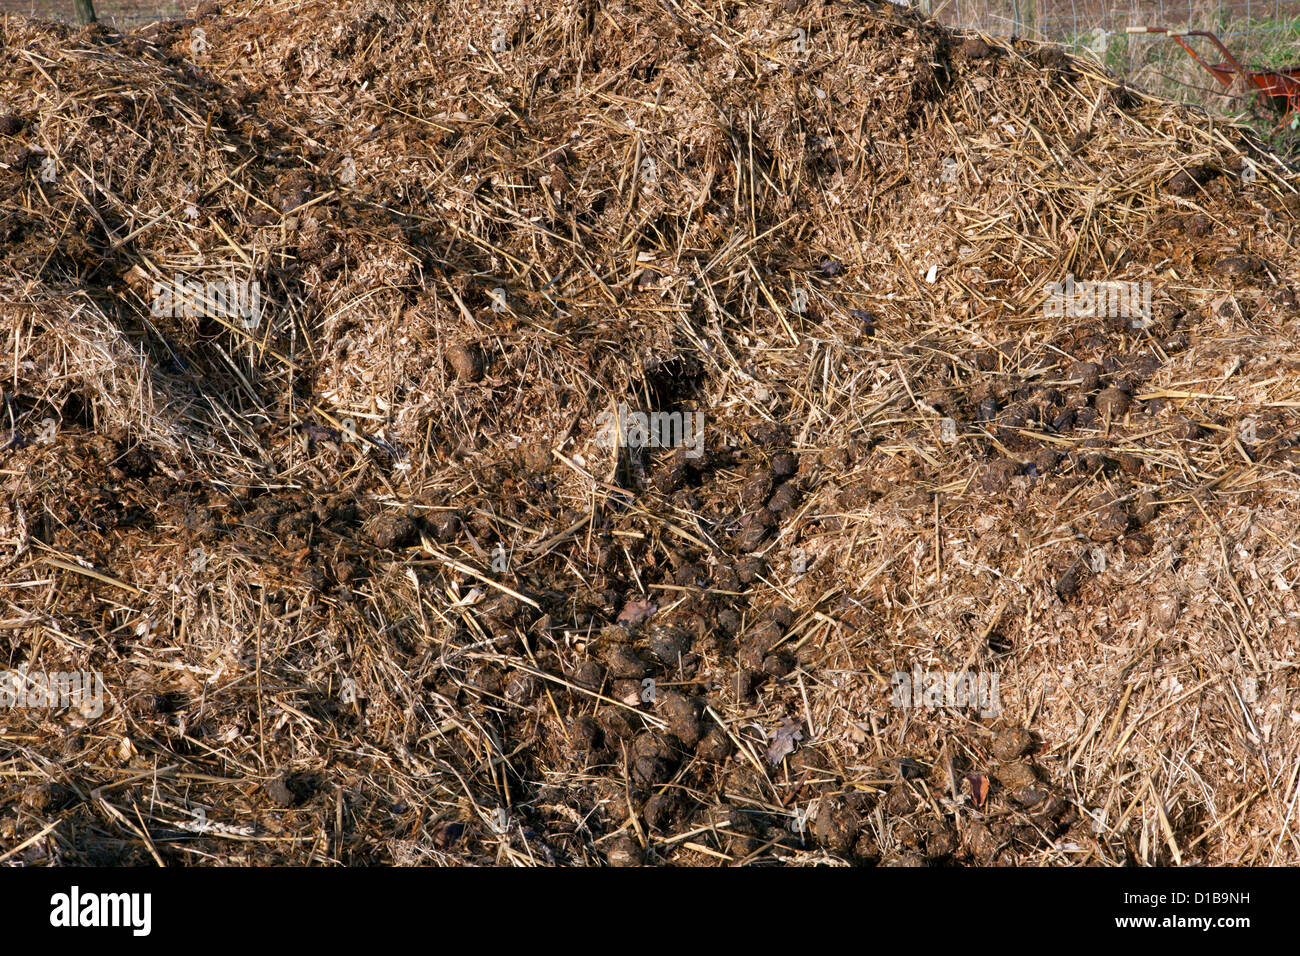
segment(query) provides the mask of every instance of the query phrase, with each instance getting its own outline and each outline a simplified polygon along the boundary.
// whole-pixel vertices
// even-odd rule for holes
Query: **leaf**
[[[765,754],[773,766],[779,765],[785,757],[796,749],[796,743],[803,739],[800,721],[789,718],[784,718],[773,733]]]
[[[622,625],[633,626],[647,619],[657,612],[658,606],[645,599],[636,599],[627,602],[617,618],[617,623]]]

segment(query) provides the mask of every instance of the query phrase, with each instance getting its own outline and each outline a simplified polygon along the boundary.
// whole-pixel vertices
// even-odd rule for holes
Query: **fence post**
[[[1035,24],[1036,20],[1036,0],[1015,0],[1015,32],[1022,37],[1031,38],[1036,38]]]

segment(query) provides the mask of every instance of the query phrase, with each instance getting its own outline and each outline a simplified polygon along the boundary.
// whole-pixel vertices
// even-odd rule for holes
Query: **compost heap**
[[[103,673],[104,705],[0,709],[0,850],[25,863],[1012,864],[1297,863],[1297,442],[1297,176],[1243,132],[1129,88],[1051,46],[955,34],[890,3],[568,2],[540,5],[244,1],[122,35],[10,17],[0,22],[1,669]],[[1114,316],[1056,295],[1106,280],[1149,290],[1150,310]],[[259,291],[261,309],[241,312],[184,292],[203,281]],[[688,431],[638,433],[636,413],[671,413]]]

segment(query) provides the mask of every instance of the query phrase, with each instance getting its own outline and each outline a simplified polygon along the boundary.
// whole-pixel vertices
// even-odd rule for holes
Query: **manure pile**
[[[1124,86],[1050,46],[956,35],[888,2],[576,1],[542,5],[244,0],[122,35],[8,17],[0,29],[0,671],[102,674],[102,708],[25,696],[0,709],[0,860],[33,864],[954,864],[1297,863],[1300,387],[1296,174],[1239,131]]]

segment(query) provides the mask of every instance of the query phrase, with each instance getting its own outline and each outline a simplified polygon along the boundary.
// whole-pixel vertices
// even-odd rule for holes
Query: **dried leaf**
[[[803,739],[800,721],[789,718],[783,719],[772,734],[766,753],[769,762],[774,766],[779,765],[785,757],[796,749],[796,744]]]

